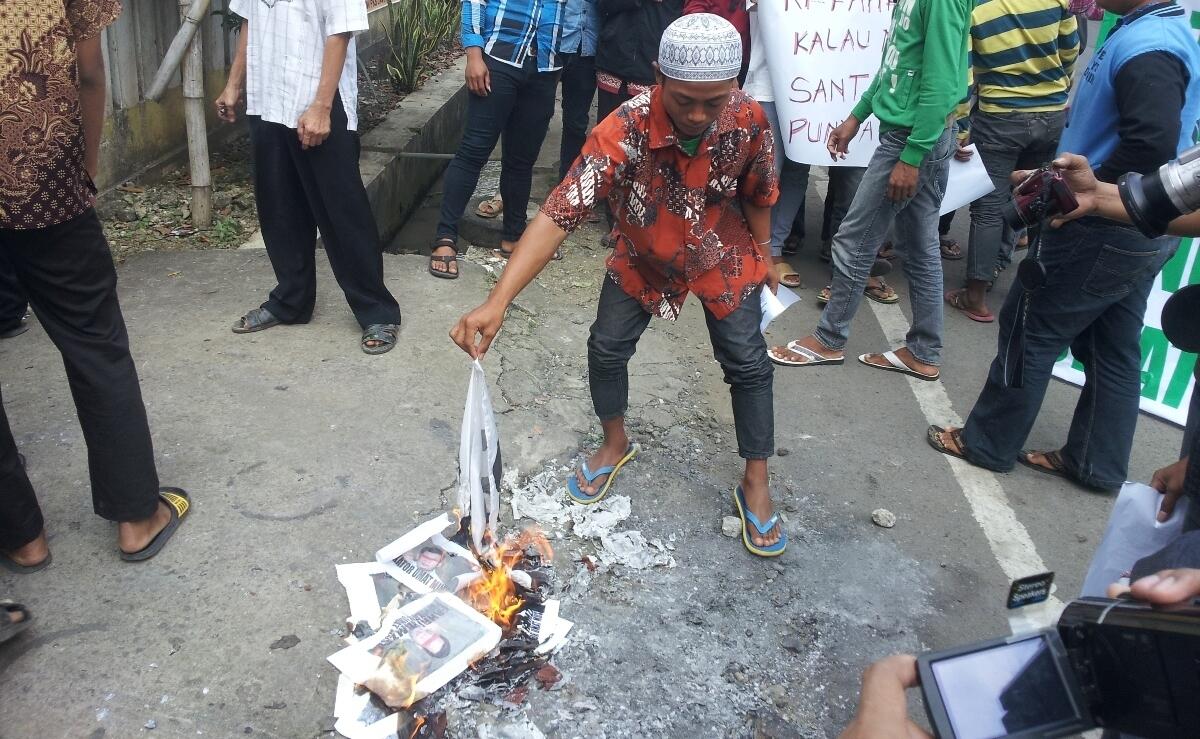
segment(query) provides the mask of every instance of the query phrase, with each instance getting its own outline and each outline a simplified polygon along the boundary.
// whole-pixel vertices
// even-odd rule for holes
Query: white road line
[[[973,516],[983,531],[991,549],[1004,574],[1011,580],[1048,571],[1027,530],[1017,518],[995,473],[972,465],[948,455],[937,455],[947,460],[971,508]],[[942,383],[906,378],[928,424],[962,426],[962,419],[955,411]],[[870,301],[871,308],[891,348],[902,346],[909,327],[906,317],[898,305],[887,306]],[[1062,602],[1052,596],[1046,609],[1050,618],[1056,619],[1063,607]],[[930,448],[930,455],[937,454]]]

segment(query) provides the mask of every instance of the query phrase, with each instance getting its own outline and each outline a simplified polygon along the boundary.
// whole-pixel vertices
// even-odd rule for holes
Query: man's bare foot
[[[628,453],[629,441],[628,436],[623,433],[618,437],[607,438],[597,452],[588,459],[586,463],[589,470],[593,471],[609,466],[615,465]],[[608,474],[598,476],[594,481],[588,482],[584,475],[581,467],[576,473],[576,481],[581,491],[589,496],[595,495],[602,489],[609,478]]]
[[[752,460],[748,465],[741,484],[747,507],[762,524],[766,522],[775,514],[770,497],[769,481],[765,460],[757,460],[763,463],[756,465]],[[760,534],[752,524],[747,529],[753,544],[758,547],[770,547],[779,541],[781,537],[780,525],[778,521],[767,534]]]
[[[960,442],[961,434],[961,428],[957,427],[945,427],[942,431],[935,434],[942,447],[948,452],[955,456],[965,456],[965,449]]]
[[[5,554],[11,561],[20,566],[25,567],[36,566],[46,561],[50,554],[44,530],[37,538],[25,545]]]
[[[7,610],[5,611],[9,619],[10,623],[15,624],[24,621],[25,617],[25,613],[22,611],[14,608],[13,610]]]
[[[926,364],[916,359],[907,347],[902,347],[894,351],[897,358],[910,369],[928,377],[937,377],[940,371],[938,366]],[[892,365],[879,352],[866,355],[866,363],[882,367],[888,367]]]
[[[811,334],[795,341],[794,343],[825,359],[844,359],[844,350],[833,350],[825,347]],[[791,349],[786,345],[773,347],[768,351],[772,357],[784,363],[798,365],[814,363],[810,358]]]
[[[127,554],[135,553],[145,548],[171,521],[171,511],[164,502],[160,501],[154,514],[149,518],[138,521],[118,523],[118,544],[121,551]]]

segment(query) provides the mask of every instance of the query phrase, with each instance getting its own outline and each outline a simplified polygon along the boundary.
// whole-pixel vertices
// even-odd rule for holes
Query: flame
[[[511,575],[512,568],[524,559],[526,550],[532,548],[545,560],[552,558],[553,552],[546,537],[537,529],[527,529],[516,536],[507,538],[480,557],[484,575],[467,587],[467,599],[475,608],[491,620],[506,629],[512,626],[513,620],[525,602],[517,594]]]

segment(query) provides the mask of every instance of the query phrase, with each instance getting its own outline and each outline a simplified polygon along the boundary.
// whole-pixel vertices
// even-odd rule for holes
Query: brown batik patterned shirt
[[[76,40],[95,37],[121,13],[121,0],[0,0],[0,229],[36,229],[52,226],[79,216],[94,204],[95,189],[84,168],[85,149],[79,102]]]
[[[772,131],[760,106],[738,89],[733,90],[726,108],[703,138],[694,157],[684,153],[657,87],[630,100],[594,128],[574,166],[541,208],[562,230],[573,231],[599,201],[607,196],[620,236],[607,264],[610,277],[629,295],[638,300],[649,313],[672,319],[676,318],[688,293],[694,293],[718,320],[730,314],[766,279],[766,264],[751,235],[742,210],[742,201],[761,207],[771,207],[778,197],[778,179],[774,164]]]

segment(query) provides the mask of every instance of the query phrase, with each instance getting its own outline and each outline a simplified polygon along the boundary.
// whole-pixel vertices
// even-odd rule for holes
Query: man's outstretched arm
[[[569,234],[544,213],[539,212],[517,243],[500,279],[483,304],[461,318],[450,332],[451,339],[474,359],[479,359],[487,352],[501,326],[507,309],[516,297],[546,266]]]

